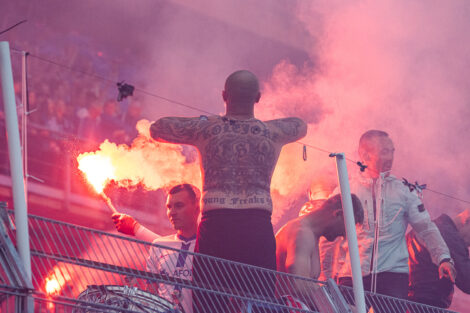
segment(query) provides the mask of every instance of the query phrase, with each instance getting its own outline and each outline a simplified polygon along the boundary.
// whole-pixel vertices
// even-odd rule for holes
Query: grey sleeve
[[[410,222],[412,226],[415,231],[418,238],[423,243],[430,254],[434,264],[438,265],[443,259],[451,257],[449,250],[438,229],[436,225],[431,221],[427,212],[425,212],[428,218],[423,218],[417,222]]]
[[[407,200],[407,213],[409,222],[415,231],[418,238],[425,245],[431,256],[433,263],[437,265],[444,259],[451,257],[449,250],[439,230],[435,224],[431,219],[429,214],[419,198],[414,192],[406,192]]]

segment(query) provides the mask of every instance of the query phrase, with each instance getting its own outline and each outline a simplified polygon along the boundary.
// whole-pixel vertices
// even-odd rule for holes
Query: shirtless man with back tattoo
[[[258,80],[254,74],[248,71],[242,70],[233,73],[227,78],[222,96],[226,104],[226,114],[222,116],[204,116],[192,118],[172,117],[161,118],[151,125],[151,135],[155,140],[164,142],[194,145],[198,150],[201,158],[203,182],[202,207],[202,216],[197,235],[196,252],[275,270],[276,269],[275,240],[271,222],[272,204],[270,192],[271,178],[281,150],[284,145],[298,140],[306,135],[307,126],[300,118],[284,118],[264,122],[254,117],[254,106],[261,97]],[[210,283],[210,275],[200,272],[195,262],[193,279]],[[274,284],[266,290],[250,291],[272,296]],[[206,312],[200,306],[198,312]],[[244,279],[239,276],[233,279]]]

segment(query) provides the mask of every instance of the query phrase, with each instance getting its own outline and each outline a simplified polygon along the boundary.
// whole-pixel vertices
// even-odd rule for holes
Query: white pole
[[[341,193],[341,197],[343,206],[343,211],[346,233],[348,244],[351,263],[353,287],[356,309],[356,313],[365,313],[366,311],[365,300],[361,268],[359,254],[357,237],[354,216],[351,194],[346,163],[345,157],[344,153],[337,153],[333,155],[336,157],[338,175]]]
[[[0,70],[6,125],[10,163],[10,168],[12,179],[13,198],[15,211],[15,223],[17,227],[16,235],[18,251],[28,276],[28,280],[31,281],[31,267],[28,226],[26,201],[22,159],[20,141],[17,110],[16,106],[12,71],[9,46],[8,42],[0,42]]]
[[[22,134],[21,132],[22,138],[22,149],[24,172],[25,193],[26,203],[28,202],[28,154],[27,137],[28,139],[27,131],[28,129],[27,120],[29,112],[28,111],[28,100],[27,93],[28,95],[27,86],[27,57],[28,53],[22,50],[22,89],[21,87],[22,94],[21,98],[22,104]]]

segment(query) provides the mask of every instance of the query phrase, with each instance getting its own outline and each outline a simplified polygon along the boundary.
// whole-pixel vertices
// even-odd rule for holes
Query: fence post
[[[66,210],[70,210],[70,206],[71,188],[72,179],[71,176],[71,161],[70,152],[66,152],[65,155],[65,171],[63,179],[64,179],[64,205]]]
[[[15,220],[17,228],[17,249],[26,272],[27,278],[31,282],[31,266],[29,240],[27,211],[25,189],[24,175],[20,142],[17,110],[16,105],[9,45],[9,43],[4,41],[0,43],[0,68],[1,82],[4,106],[6,127],[7,134],[12,184],[13,197],[15,212]],[[33,308],[26,304],[28,312],[32,312]]]
[[[357,236],[356,232],[353,208],[350,188],[346,163],[345,157],[344,153],[336,153],[334,155],[336,159],[338,176],[341,193],[345,226],[348,243],[351,264],[353,284],[353,289],[356,307],[356,313],[365,313],[366,310],[362,274],[359,255]]]

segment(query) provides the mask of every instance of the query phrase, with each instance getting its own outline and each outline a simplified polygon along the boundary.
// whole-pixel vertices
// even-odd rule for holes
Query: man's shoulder
[[[200,115],[199,117],[195,117],[195,119],[197,119],[204,122],[204,121],[211,122],[223,122],[223,117],[219,115]]]
[[[294,231],[298,229],[299,225],[299,218],[296,218],[289,220],[287,223],[282,226],[276,234],[276,238],[280,238],[285,239],[292,237]]]
[[[290,125],[305,125],[305,122],[301,119],[297,117],[285,117],[287,118],[271,119],[273,120],[260,121],[267,125],[274,126],[282,129],[283,128]]]
[[[288,118],[283,118],[265,121],[264,123],[272,130],[270,131],[275,131],[279,134],[279,138],[281,138],[286,142],[292,142],[297,140],[305,136],[307,132],[307,125],[302,119],[295,117],[286,117]]]

